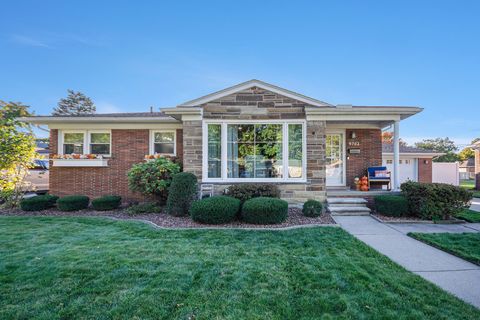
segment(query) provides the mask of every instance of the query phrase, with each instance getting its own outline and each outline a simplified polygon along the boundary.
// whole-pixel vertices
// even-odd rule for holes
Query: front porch
[[[373,197],[379,195],[395,195],[401,193],[398,191],[393,191],[395,190],[390,191],[382,189],[375,189],[367,191],[361,191],[353,190],[348,187],[328,187],[327,185],[326,192],[327,197],[345,197],[362,198]]]

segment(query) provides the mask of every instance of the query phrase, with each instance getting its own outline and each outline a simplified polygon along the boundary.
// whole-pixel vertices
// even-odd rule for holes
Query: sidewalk
[[[374,219],[368,216],[335,216],[334,218],[341,227],[376,250],[385,255],[408,270],[417,274],[463,300],[479,308],[480,307],[480,266],[471,263],[408,237],[405,233],[411,231],[401,230],[398,225],[394,226],[381,223]],[[476,232],[473,229],[469,232]]]

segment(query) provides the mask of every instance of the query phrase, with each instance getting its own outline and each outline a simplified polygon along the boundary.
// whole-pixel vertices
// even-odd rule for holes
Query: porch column
[[[397,191],[400,190],[399,168],[400,153],[399,146],[399,120],[394,121],[394,135],[393,144],[394,150],[393,171],[393,189]]]

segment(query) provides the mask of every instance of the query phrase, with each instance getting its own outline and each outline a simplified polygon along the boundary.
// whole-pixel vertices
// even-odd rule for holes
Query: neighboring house
[[[35,152],[36,152],[43,158],[48,158],[50,152],[49,147],[49,143],[44,141],[36,140],[35,143],[36,143]]]
[[[355,177],[365,175],[367,167],[382,165],[382,148],[381,129],[393,125],[396,131],[394,142],[398,144],[399,122],[421,111],[418,107],[332,105],[258,80],[251,80],[159,112],[103,114],[76,116],[38,116],[24,119],[33,123],[49,125],[50,133],[50,149],[53,154],[102,154],[104,159],[51,160],[50,192],[60,196],[71,194],[85,194],[91,197],[109,194],[119,194],[126,200],[142,200],[141,195],[129,191],[126,174],[133,164],[144,161],[145,155],[156,153],[179,157],[183,163],[183,170],[194,173],[202,184],[211,184],[217,194],[231,184],[247,182],[265,182],[278,184],[283,198],[296,203],[310,198],[325,200],[328,187],[352,187]],[[394,186],[399,187],[399,182],[394,180]]]
[[[470,159],[463,161],[459,163],[459,173],[460,177],[458,177],[462,180],[466,180],[475,179],[475,158],[470,158]]]
[[[480,190],[480,141],[478,141],[471,146],[473,150],[474,148],[475,154],[475,172],[476,180],[475,189]]]
[[[400,145],[400,158],[399,162],[400,172],[400,184],[408,180],[420,182],[431,183],[432,181],[432,158],[442,155],[443,153],[402,145]],[[394,151],[393,144],[385,143],[382,146],[382,151],[383,165],[387,167],[389,171],[393,172]]]

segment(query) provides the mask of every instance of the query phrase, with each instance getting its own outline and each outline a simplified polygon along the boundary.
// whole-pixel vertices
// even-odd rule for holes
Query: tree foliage
[[[394,138],[393,132],[388,131],[384,131],[383,133],[382,131],[382,143],[388,144],[392,144],[393,142],[393,136]],[[399,144],[403,146],[407,146],[407,143],[400,138],[399,140]]]
[[[77,91],[71,90],[67,90],[69,95],[65,98],[60,99],[58,103],[56,108],[52,112],[53,115],[77,115],[92,114],[96,112],[96,108],[92,100],[88,97],[82,93]]]
[[[445,138],[425,139],[420,142],[415,143],[415,147],[426,150],[431,150],[436,152],[445,153],[444,155],[434,158],[433,161],[438,162],[454,162],[459,160],[459,156],[455,153],[458,149],[454,141],[447,137]]]
[[[25,183],[25,178],[28,172],[28,169],[32,164],[35,157],[35,142],[29,124],[20,121],[19,117],[30,116],[29,107],[20,103],[0,101],[0,155],[0,197],[5,207],[14,207],[18,205],[26,186]]]

